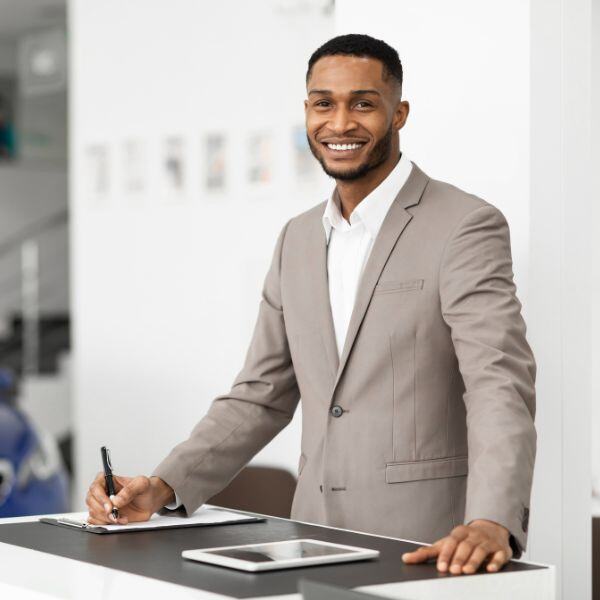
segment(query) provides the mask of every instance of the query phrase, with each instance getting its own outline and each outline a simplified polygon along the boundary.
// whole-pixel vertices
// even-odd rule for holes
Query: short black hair
[[[383,41],[364,34],[347,34],[335,37],[326,42],[312,54],[308,62],[308,69],[306,75],[306,82],[310,78],[314,64],[323,57],[327,56],[342,55],[373,58],[379,60],[383,65],[383,78],[393,77],[399,85],[401,90],[403,79],[403,69],[398,53],[395,49]]]

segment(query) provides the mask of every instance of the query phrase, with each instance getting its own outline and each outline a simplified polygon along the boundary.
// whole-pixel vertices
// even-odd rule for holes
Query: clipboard
[[[162,529],[169,529],[247,523],[264,522],[266,518],[214,508],[208,508],[202,507],[189,517],[161,515],[154,514],[149,521],[129,523],[125,525],[94,525],[86,522],[87,513],[77,513],[54,517],[41,517],[39,522],[51,525],[65,527],[75,530],[98,534],[124,533],[146,531],[156,531]]]

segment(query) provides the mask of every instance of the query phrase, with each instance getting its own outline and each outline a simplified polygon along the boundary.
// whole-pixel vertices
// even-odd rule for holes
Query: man
[[[535,364],[528,344],[513,281],[508,225],[500,212],[482,200],[428,176],[400,152],[399,133],[409,114],[409,103],[401,100],[402,67],[396,51],[383,42],[361,34],[333,38],[312,54],[307,74],[306,127],[312,153],[337,184],[330,200],[290,220],[281,232],[265,283],[257,323],[244,366],[228,394],[218,397],[187,440],[175,448],[150,477],[119,478],[120,493],[108,500],[100,473],[86,498],[92,523],[110,523],[112,505],[120,509],[120,521],[147,519],[156,510],[181,506],[189,513],[224,487],[248,461],[290,421],[300,396],[303,404],[302,450],[292,515],[295,519],[433,543],[403,557],[410,564],[436,557],[440,572],[474,573],[485,561],[492,572],[525,547],[536,436],[533,421]]]

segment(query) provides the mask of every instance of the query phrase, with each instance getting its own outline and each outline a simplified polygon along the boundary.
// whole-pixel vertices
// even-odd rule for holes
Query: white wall
[[[291,17],[271,14],[272,2],[224,2],[122,0],[73,0],[70,5],[71,109],[71,190],[73,263],[74,373],[77,479],[81,502],[90,480],[99,468],[99,446],[110,446],[118,472],[147,474],[176,443],[185,438],[216,395],[227,391],[242,364],[257,314],[260,292],[278,232],[288,218],[324,199],[330,184],[324,177],[304,186],[294,178],[290,145],[291,127],[303,123],[304,76],[308,55],[332,33],[331,18],[313,13]],[[200,141],[203,133],[225,131],[229,141],[229,186],[226,193],[214,197],[202,190]],[[245,182],[247,135],[263,129],[274,134],[274,182],[251,190]],[[165,194],[160,179],[161,142],[168,136],[182,136],[186,146],[186,191],[180,199]],[[136,197],[123,193],[121,151],[127,139],[142,139],[146,148],[146,191]],[[90,144],[107,147],[110,172],[109,192],[104,198],[90,198],[85,153]],[[299,453],[298,419],[257,460],[295,470]]]
[[[412,105],[408,121],[401,133],[401,147],[426,173],[435,178],[450,182],[495,204],[506,216],[510,225],[516,278],[520,299],[526,301],[527,281],[529,210],[528,202],[529,186],[528,160],[529,154],[529,62],[528,3],[521,0],[498,2],[426,0],[395,2],[380,0],[367,4],[358,0],[340,0],[336,5],[336,34],[366,33],[384,40],[396,48],[402,60],[404,72],[403,98]]]
[[[596,514],[600,515],[600,311],[596,310],[592,314],[593,331],[592,336],[592,408],[593,413],[592,428],[592,464],[596,502]],[[593,0],[592,5],[592,103],[592,165],[600,165],[600,0]],[[595,236],[593,240],[593,285],[592,306],[600,308],[600,236]],[[593,185],[592,197],[596,199],[593,205],[593,225],[596,231],[600,230],[600,174],[600,169],[592,169]]]
[[[339,0],[336,6],[336,33],[361,32],[381,37],[398,48],[406,70],[405,97],[412,102],[412,112],[401,145],[428,173],[483,196],[506,213],[511,229],[516,279],[538,365],[538,454],[533,493],[528,558],[558,565],[558,587],[564,598],[590,597],[590,342],[592,205],[589,184],[590,75],[590,1],[511,0],[500,2],[421,0],[400,2]]]

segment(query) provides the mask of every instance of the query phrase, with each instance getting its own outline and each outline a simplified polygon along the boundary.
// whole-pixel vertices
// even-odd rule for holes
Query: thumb
[[[424,546],[420,547],[414,551],[405,553],[402,556],[403,562],[411,564],[424,562],[430,559],[438,556],[439,552],[439,546],[436,544],[429,546]]]
[[[130,503],[139,495],[147,491],[149,484],[148,478],[143,476],[140,476],[129,479],[115,497],[111,499],[115,508],[122,508]]]
[[[132,478],[131,477],[119,476],[113,474],[113,479],[115,490],[117,493],[123,489],[130,482]]]

